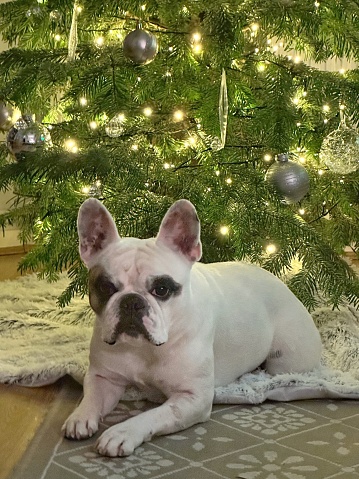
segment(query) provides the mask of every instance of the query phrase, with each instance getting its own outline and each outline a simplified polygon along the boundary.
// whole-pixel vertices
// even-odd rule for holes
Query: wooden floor
[[[59,389],[59,384],[38,388],[29,388],[0,384],[0,411],[1,416],[0,439],[0,479],[4,479],[8,478],[15,465],[19,461],[46,415],[47,412]],[[26,251],[24,248],[8,248],[0,251],[0,281],[6,279],[14,279],[20,275],[17,269],[18,263]]]

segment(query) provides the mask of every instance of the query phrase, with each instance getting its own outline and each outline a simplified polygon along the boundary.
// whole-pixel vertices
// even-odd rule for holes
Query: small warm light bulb
[[[257,68],[257,70],[260,72],[264,72],[266,68],[266,67],[265,63],[262,62],[258,63]]]
[[[146,4],[142,4],[144,5],[141,5],[141,10],[144,11],[146,10]]]
[[[294,59],[294,63],[298,64],[299,63],[301,62],[301,58],[298,56],[297,55]]]
[[[76,9],[77,13],[81,13],[83,9],[83,7],[79,5],[76,7]]]
[[[299,213],[302,217],[305,213],[305,210],[302,208],[298,210]]]
[[[197,43],[201,41],[201,34],[198,32],[194,32],[196,33],[193,33],[192,37],[192,41]]]
[[[324,119],[324,124],[327,124],[328,123],[328,119]]]
[[[185,146],[189,147],[194,146],[196,145],[197,141],[196,137],[192,136],[189,136],[186,142],[185,141]]]
[[[303,91],[302,94],[303,97],[306,97],[308,93],[307,91]]]
[[[81,97],[79,101],[82,106],[86,106],[87,104],[87,99],[85,97]]]
[[[267,161],[268,162],[272,160],[272,156],[269,154],[265,154],[264,157],[264,161]]]
[[[101,37],[97,37],[95,40],[95,44],[99,47],[103,46],[105,41],[104,37],[100,36]]]
[[[344,68],[340,68],[342,69],[339,69],[339,73],[342,75],[343,75],[347,72],[346,71]]]
[[[220,171],[218,170],[216,170],[215,173],[216,176],[219,176],[220,175]]]
[[[67,139],[64,144],[64,148],[68,151],[73,153],[77,153],[78,151],[78,147],[76,141],[72,139]]]
[[[55,35],[54,37],[55,41],[60,41],[61,40],[61,36],[59,34],[55,34]]]
[[[220,229],[220,233],[224,236],[229,234],[229,227],[227,226],[221,226]]]
[[[226,181],[227,184],[232,184],[232,179],[231,178],[227,178]]]
[[[151,116],[153,112],[152,108],[148,107],[147,107],[143,109],[143,113],[145,116],[149,117]]]
[[[169,169],[170,168],[170,164],[168,163],[164,163],[164,169]]]
[[[195,43],[197,44],[193,45],[192,49],[195,54],[198,54],[202,52],[202,45],[199,43]]]
[[[298,105],[300,100],[298,99],[300,98],[296,97],[292,99],[293,104]]]
[[[303,164],[306,163],[306,158],[302,156],[299,157],[299,162]]]
[[[131,148],[133,151],[137,151],[138,149],[139,148],[137,144],[133,144],[131,147]]]
[[[94,130],[98,127],[97,122],[95,121],[91,121],[89,124],[90,128]]]
[[[252,31],[253,32],[257,32],[259,28],[259,24],[258,23],[254,23],[252,24],[251,24],[250,28]]]
[[[81,192],[85,194],[88,194],[90,192],[90,188],[89,186],[85,186],[81,188]]]
[[[173,117],[174,121],[178,122],[183,120],[184,118],[184,112],[181,110],[177,110],[173,113]]]
[[[344,110],[345,109],[345,105],[344,104],[340,104],[339,108],[341,109],[339,110]]]
[[[276,246],[273,244],[268,244],[266,247],[266,251],[268,254],[272,254],[276,252],[277,250]]]
[[[318,170],[318,175],[321,176],[324,174],[324,171],[321,169]]]
[[[330,106],[328,104],[324,104],[326,105],[323,105],[323,111],[325,112],[329,112],[330,110]]]

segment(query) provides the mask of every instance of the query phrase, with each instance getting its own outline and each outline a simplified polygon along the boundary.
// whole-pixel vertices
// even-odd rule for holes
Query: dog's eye
[[[170,289],[167,286],[163,285],[156,285],[151,292],[152,295],[158,297],[162,299],[165,299],[169,297],[171,293]]]
[[[173,296],[178,295],[181,291],[181,286],[173,280],[173,278],[167,275],[164,275],[151,278],[151,282],[148,286],[148,290],[153,296],[159,300],[166,300]]]
[[[101,294],[107,297],[109,297],[116,293],[118,290],[115,285],[111,282],[106,280],[99,281],[98,288]]]

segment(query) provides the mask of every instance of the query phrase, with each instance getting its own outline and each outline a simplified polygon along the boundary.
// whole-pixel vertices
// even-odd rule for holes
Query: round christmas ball
[[[119,115],[117,115],[111,119],[106,126],[105,129],[107,135],[112,138],[116,138],[120,136],[124,131],[124,127],[123,125],[124,121],[122,117]]]
[[[157,53],[158,49],[158,45],[156,37],[151,33],[141,28],[137,28],[128,34],[125,38],[123,44],[123,50],[125,57],[132,61],[134,63],[140,65],[144,65],[150,63],[155,57]]]
[[[7,144],[9,151],[15,155],[24,152],[31,152],[44,145],[45,143],[49,145],[51,142],[51,138],[48,130],[40,124],[34,122],[30,115],[23,115],[14,125],[9,131],[7,137]]]
[[[330,133],[323,141],[321,149],[319,153],[319,157],[329,169],[335,173],[343,175],[351,173],[355,171],[359,168],[359,132],[355,129],[353,129],[341,124],[338,129]]]
[[[12,120],[13,110],[11,106],[3,102],[0,102],[0,129],[4,130],[8,130],[11,126],[12,124]]]
[[[271,165],[266,174],[266,180],[278,193],[286,203],[295,203],[301,200],[308,192],[310,183],[308,174],[304,167],[294,162],[289,160],[287,154],[279,154],[276,162]]]

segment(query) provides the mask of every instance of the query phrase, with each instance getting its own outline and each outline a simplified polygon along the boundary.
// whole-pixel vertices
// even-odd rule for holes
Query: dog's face
[[[122,341],[134,343],[146,340],[155,345],[160,345],[167,342],[171,323],[180,312],[181,306],[186,299],[190,271],[194,262],[199,260],[201,256],[200,225],[195,209],[191,203],[185,200],[178,201],[170,208],[162,221],[157,237],[144,240],[133,238],[120,238],[113,220],[106,208],[97,200],[92,198],[84,202],[80,209],[78,217],[78,229],[80,244],[80,256],[89,269],[89,284],[90,304],[100,320],[103,340],[110,345]]]

